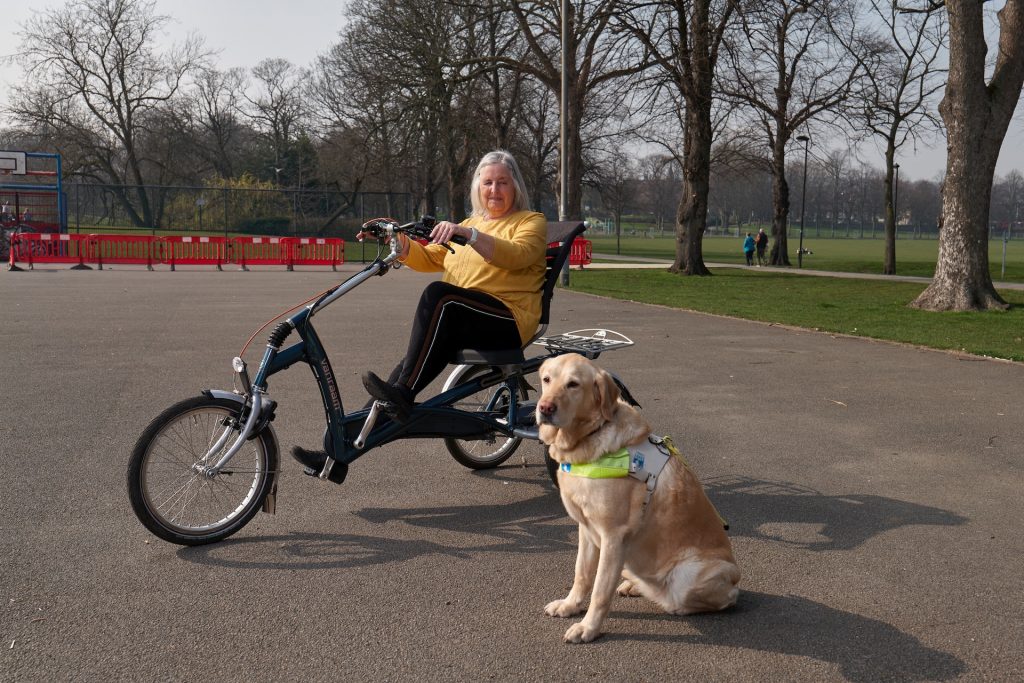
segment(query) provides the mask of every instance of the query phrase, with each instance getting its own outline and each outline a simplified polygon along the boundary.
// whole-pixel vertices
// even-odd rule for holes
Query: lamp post
[[[893,193],[894,232],[894,237],[898,239],[898,228],[899,224],[898,219],[898,201],[899,179],[899,175],[900,163],[894,163],[893,166],[895,174]]]
[[[800,227],[800,233],[798,251],[798,267],[802,269],[802,258],[804,251],[803,247],[804,225],[806,198],[807,170],[808,152],[810,137],[807,135],[798,135],[797,140],[803,142],[805,149],[803,169]]]

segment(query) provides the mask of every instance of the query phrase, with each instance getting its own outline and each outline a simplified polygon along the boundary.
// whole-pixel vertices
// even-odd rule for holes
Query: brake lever
[[[464,237],[459,235],[455,235],[447,242],[442,244],[447,250],[453,254],[455,253],[454,249],[450,245],[450,243],[454,243],[461,246],[468,244],[468,240]]]

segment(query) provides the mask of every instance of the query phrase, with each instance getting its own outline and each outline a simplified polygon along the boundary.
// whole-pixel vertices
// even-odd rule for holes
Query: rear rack
[[[573,352],[583,355],[590,359],[596,359],[602,352],[630,346],[635,343],[624,335],[613,330],[599,329],[585,329],[561,334],[537,338],[534,344],[542,346],[550,352],[566,353]]]

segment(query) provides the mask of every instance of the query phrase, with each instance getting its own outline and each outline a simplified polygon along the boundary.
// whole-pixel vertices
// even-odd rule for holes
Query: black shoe
[[[371,397],[385,404],[384,408],[386,412],[393,416],[396,421],[401,422],[406,421],[413,407],[412,399],[401,388],[387,383],[372,372],[368,371],[362,375],[363,385]]]
[[[314,476],[318,475],[322,470],[328,458],[327,454],[323,451],[312,451],[298,446],[294,446],[291,452],[293,458],[303,465],[306,470]]]

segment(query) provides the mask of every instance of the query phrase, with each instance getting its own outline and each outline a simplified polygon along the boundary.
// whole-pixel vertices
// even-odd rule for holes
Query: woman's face
[[[504,164],[499,163],[487,165],[481,170],[478,189],[480,202],[489,218],[496,219],[506,214],[512,208],[515,198],[515,191],[511,176]]]

